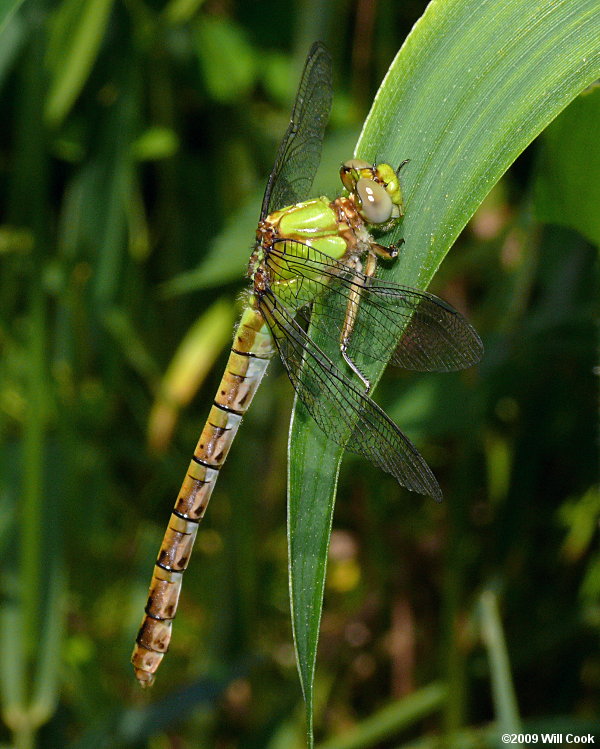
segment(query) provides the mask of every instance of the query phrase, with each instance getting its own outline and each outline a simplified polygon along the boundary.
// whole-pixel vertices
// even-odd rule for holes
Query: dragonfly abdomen
[[[225,461],[243,415],[248,408],[275,350],[272,337],[261,314],[253,308],[246,308],[235,334],[233,346],[211,410],[189,465],[161,545],[150,586],[147,604],[132,656],[132,660],[137,678],[143,686],[150,686],[154,680],[154,674],[169,646],[172,623],[177,609],[183,574],[188,565],[199,524],[204,515],[220,470]]]

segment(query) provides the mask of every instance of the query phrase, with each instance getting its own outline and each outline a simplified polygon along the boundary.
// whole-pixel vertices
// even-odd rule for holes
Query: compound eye
[[[372,167],[366,161],[359,159],[350,159],[343,163],[340,170],[340,177],[344,186],[349,192],[353,192],[355,189],[357,180],[359,177],[361,170],[368,169],[372,170]]]
[[[356,188],[356,192],[360,200],[361,206],[360,213],[367,222],[373,224],[380,224],[386,222],[391,218],[393,209],[393,202],[383,186],[369,179],[362,178],[357,181]]]
[[[366,161],[361,159],[351,159],[344,162],[343,167],[348,170],[354,169],[358,171],[362,169],[369,169],[373,166]]]

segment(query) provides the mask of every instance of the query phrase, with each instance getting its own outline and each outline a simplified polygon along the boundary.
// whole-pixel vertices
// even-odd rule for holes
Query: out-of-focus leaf
[[[168,22],[174,24],[184,23],[192,19],[196,13],[206,0],[170,0],[164,10],[164,15]]]
[[[21,2],[12,3],[12,9],[4,16],[4,20],[2,20],[2,11],[0,8],[0,89],[4,81],[12,66],[14,61],[18,58],[18,53],[26,36],[26,25],[20,15],[15,15],[14,12]],[[5,0],[1,8],[6,9],[11,3]]]
[[[534,192],[536,213],[540,220],[574,228],[600,248],[600,181],[596,178],[600,170],[600,86],[594,85],[574,100],[569,106],[544,132],[538,166],[538,174]]]
[[[24,644],[21,635],[23,628],[22,612],[18,603],[16,578],[7,576],[4,584],[13,588],[12,593],[12,599],[5,602],[0,610],[0,631],[2,635],[0,642],[0,671],[3,685],[1,699],[2,718],[7,725],[15,729],[23,716],[26,709],[26,689]]]
[[[10,21],[11,17],[23,2],[23,0],[0,0],[0,35],[5,31],[6,24]],[[2,36],[1,40],[4,44],[4,39]]]
[[[152,407],[148,427],[148,440],[150,447],[157,451],[163,451],[170,440],[180,408],[188,403],[198,389],[224,347],[230,342],[235,314],[235,310],[230,298],[224,297],[215,302],[194,324],[181,342],[165,374],[159,390],[159,394]]]
[[[481,596],[479,602],[482,638],[487,649],[498,736],[505,733],[519,733],[522,729],[510,667],[510,663],[498,608],[497,596],[490,590],[486,590]]]
[[[383,741],[390,740],[399,732],[405,730],[432,713],[439,711],[446,698],[447,688],[443,684],[433,683],[402,699],[396,701],[377,711],[371,716],[350,730],[319,745],[317,749],[365,749],[369,747],[374,747]]]
[[[171,129],[163,127],[155,126],[148,129],[140,135],[133,145],[133,157],[141,161],[157,160],[171,157],[176,153],[179,147],[179,141],[175,132]]]
[[[589,565],[581,585],[580,594],[582,599],[588,603],[588,607],[584,612],[587,616],[591,625],[595,626],[598,617],[597,610],[597,604],[600,597],[600,553],[596,553],[590,560]]]
[[[146,259],[150,252],[150,233],[143,200],[139,186],[136,186],[136,189],[132,189],[129,203],[126,206],[128,225],[129,247],[131,255],[136,261],[141,262]]]
[[[235,212],[228,221],[224,229],[214,240],[203,262],[196,268],[186,273],[177,276],[163,285],[164,296],[178,295],[202,288],[208,288],[243,279],[251,250],[251,246],[256,229],[261,199],[257,193],[256,198],[245,204]]]
[[[510,486],[510,482],[512,463],[512,453],[509,442],[505,436],[490,432],[486,434],[485,445],[485,453],[487,468],[487,481],[489,498],[492,503],[497,503],[501,501],[505,498]]]
[[[46,557],[45,563],[46,579],[46,602],[39,644],[39,655],[33,688],[33,697],[30,710],[32,719],[35,725],[43,725],[53,714],[59,699],[62,652],[66,609],[67,589],[65,576],[58,550],[54,549],[51,558]]]
[[[471,431],[477,415],[474,388],[470,388],[461,375],[457,373],[430,373],[410,378],[386,412],[418,442],[426,435],[437,437],[452,434],[463,434]],[[463,403],[461,408],[456,407],[456,403]]]
[[[598,520],[600,516],[600,490],[595,486],[589,489],[584,495],[576,500],[572,500],[561,507],[560,518],[562,524],[568,528],[568,533],[562,548],[563,555],[571,561],[576,561],[586,552],[598,530]]]
[[[14,227],[6,225],[0,225],[0,255],[11,253],[28,253],[32,250],[34,243],[34,238],[32,232],[25,228]]]
[[[131,746],[147,740],[201,707],[214,704],[221,696],[227,684],[227,677],[234,679],[243,670],[241,668],[218,679],[202,679],[152,702],[138,707],[125,707],[119,711],[114,710],[112,714],[98,725],[88,728],[85,734],[68,744],[68,749],[101,749],[117,746]]]
[[[213,98],[221,102],[232,101],[249,90],[256,76],[255,58],[253,50],[239,28],[224,19],[213,16],[201,16],[196,29],[196,49],[206,86]]]
[[[126,247],[127,221],[127,211],[134,194],[133,163],[130,155],[134,129],[136,105],[135,91],[125,83],[122,92],[107,111],[101,137],[96,145],[96,158],[88,161],[81,173],[82,183],[81,207],[86,216],[80,220],[80,228],[90,233],[85,237],[97,260],[93,283],[94,301],[105,310],[113,303],[120,287]]]
[[[150,387],[158,381],[158,367],[131,321],[120,308],[113,307],[104,314],[104,323],[123,353],[124,358],[136,372],[148,382]]]
[[[49,124],[56,126],[64,119],[85,83],[98,53],[106,28],[114,0],[64,0],[55,17],[49,41],[47,62],[50,70],[50,85],[44,114]]]
[[[577,3],[534,0],[448,0],[430,4],[394,60],[378,93],[358,143],[355,155],[373,161],[383,156],[394,165],[409,157],[412,161],[401,174],[407,211],[401,226],[389,235],[389,242],[403,236],[407,243],[385,278],[419,288],[425,288],[454,241],[487,193],[521,152],[565,106],[600,75],[600,19],[596,0],[581,0]],[[312,741],[312,691],[330,528],[342,448],[330,442],[297,399],[295,406],[289,443],[289,528],[290,582],[294,636],[307,711],[309,745]],[[314,335],[317,344],[340,362],[339,352],[324,335]],[[365,368],[370,381],[377,383],[384,365]]]
[[[291,73],[289,56],[275,52],[271,52],[264,57],[260,62],[261,70],[261,83],[270,96],[275,100],[289,105],[291,87],[290,82]]]

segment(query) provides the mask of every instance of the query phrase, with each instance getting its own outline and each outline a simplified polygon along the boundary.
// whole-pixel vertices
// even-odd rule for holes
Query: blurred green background
[[[215,491],[185,583],[171,648],[151,693],[140,692],[128,663],[161,535],[225,362],[262,194],[307,48],[317,37],[329,44],[336,73],[334,109],[316,190],[337,191],[337,164],[350,155],[378,83],[426,2],[281,0],[124,0],[29,0],[0,7],[0,201],[0,689],[2,697],[2,746],[78,747],[269,747],[302,747],[303,713],[289,622],[286,547],[286,443],[292,391],[279,365],[274,363],[247,416]],[[597,549],[597,417],[593,312],[597,311],[597,247],[600,242],[600,88],[580,95],[525,153],[492,191],[446,259],[431,288],[468,315],[484,339],[487,354],[478,368],[458,374],[420,375],[388,371],[375,397],[423,451],[445,491],[443,506],[404,491],[363,461],[348,455],[342,470],[332,539],[316,684],[316,733],[324,748],[434,746],[437,736],[454,737],[455,746],[496,746],[488,731],[497,716],[498,673],[510,698],[509,672],[493,661],[504,649],[489,632],[501,622],[519,712],[525,729],[583,733],[600,712],[600,555]]]

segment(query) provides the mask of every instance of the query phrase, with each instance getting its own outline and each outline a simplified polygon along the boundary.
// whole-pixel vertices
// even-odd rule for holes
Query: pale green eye
[[[362,178],[357,181],[355,189],[360,201],[361,205],[360,213],[367,222],[373,224],[378,224],[383,223],[389,220],[392,214],[393,208],[393,202],[383,186],[369,179]]]

